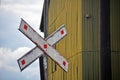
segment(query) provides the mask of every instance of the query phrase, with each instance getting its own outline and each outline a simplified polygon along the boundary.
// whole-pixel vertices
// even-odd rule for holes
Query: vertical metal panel
[[[99,6],[100,2],[99,4],[99,0],[83,0],[82,5],[82,23],[83,21],[82,28],[82,51],[83,49],[82,54],[82,70],[83,80],[99,80],[99,58],[100,46],[99,42],[100,44],[99,36],[100,38],[100,34],[99,31],[100,33],[99,18],[99,11],[100,13],[99,8],[100,10]]]
[[[112,63],[112,67],[111,65],[112,69],[112,80],[120,80],[120,50],[119,52],[115,51],[114,53],[112,50],[111,55],[112,56],[111,58],[112,62],[111,60]]]
[[[100,33],[99,35],[100,30],[99,27],[100,29],[99,24],[100,24],[99,21],[100,14],[98,13],[100,13],[99,6],[99,0],[85,0],[81,3],[83,4],[82,10],[83,10],[82,14],[83,12],[82,19],[83,24],[82,27],[83,32],[82,36],[82,40],[84,44],[83,47],[83,51],[99,51],[100,48],[99,47],[100,43],[99,45],[99,39],[100,35],[99,37]],[[89,17],[87,17],[88,14]]]
[[[111,1],[110,8],[111,8],[110,11],[111,11],[110,13],[110,17],[111,25],[110,23],[111,27],[111,47],[112,51],[120,51],[120,0],[109,0]]]
[[[110,0],[110,19],[111,33],[111,61],[112,67],[111,65],[112,69],[112,80],[120,80],[120,0]]]
[[[82,28],[81,30],[82,26],[82,12],[81,14],[82,8],[81,1],[83,0],[50,0],[49,15],[49,24],[48,31],[49,35],[51,33],[60,26],[60,25],[65,24],[68,33],[67,36],[58,43],[55,46],[55,47],[61,54],[62,55],[69,61],[69,69],[67,73],[65,72],[54,63],[53,62],[52,60],[48,59],[48,68],[49,80],[82,80],[82,42],[81,38]]]
[[[98,57],[99,52],[91,52],[85,51],[87,52],[83,52],[83,56],[81,57],[83,57],[83,61],[85,61],[81,64],[83,64],[83,80],[99,80],[99,55]]]

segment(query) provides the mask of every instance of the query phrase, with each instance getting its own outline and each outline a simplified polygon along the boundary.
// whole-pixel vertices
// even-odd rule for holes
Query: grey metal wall
[[[83,11],[82,16],[83,14],[82,21],[83,22],[82,29],[82,44],[83,48],[82,55],[82,63],[83,65],[82,64],[83,71],[82,69],[83,80],[99,80],[99,58],[100,46],[99,44],[100,40],[99,42],[100,38],[99,40],[100,34],[99,18],[99,0],[81,0],[83,1],[82,4],[83,5],[82,8]]]

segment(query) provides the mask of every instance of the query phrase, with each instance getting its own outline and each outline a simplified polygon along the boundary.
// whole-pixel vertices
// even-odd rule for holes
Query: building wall
[[[65,24],[65,25],[67,29],[67,33],[68,33],[66,37],[64,38],[54,46],[57,49],[59,53],[67,59],[69,63],[69,67],[68,72],[66,72],[57,65],[50,59],[48,59],[48,76],[49,80],[82,80],[82,48],[82,16],[82,4],[81,0],[50,0],[49,10],[49,14],[48,19],[49,17],[48,24],[48,33],[50,34],[63,24]]]
[[[100,22],[100,5],[99,1],[101,0],[82,0],[82,71],[83,79],[81,80],[100,80],[99,76],[100,74],[99,69],[100,69],[99,65],[100,67],[99,63],[100,65],[100,24],[99,26]]]
[[[48,59],[48,79],[51,80],[100,80],[100,0],[50,0],[49,10],[48,17],[48,34],[50,34],[63,24],[65,24],[65,25],[67,29],[67,36],[64,38],[54,46],[62,56],[63,56],[67,59],[69,63],[69,67],[68,72],[66,72],[62,69],[49,58]],[[120,4],[119,6],[120,0],[110,0],[110,29],[111,49],[111,60],[112,76],[112,80],[120,80],[120,75],[119,77],[120,71],[120,17],[119,19],[120,13]]]
[[[111,59],[112,67],[111,65],[112,69],[112,80],[120,80],[120,0],[109,0],[111,1],[110,6],[111,4],[110,9],[110,20],[111,34]]]

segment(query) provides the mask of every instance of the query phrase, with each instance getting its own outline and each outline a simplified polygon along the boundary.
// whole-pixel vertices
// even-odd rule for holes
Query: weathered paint
[[[44,52],[45,52],[45,54],[49,56],[55,63],[59,65],[59,68],[60,66],[63,70],[68,71],[68,62],[64,57],[60,55],[58,51],[52,47],[49,43],[42,38],[34,29],[30,26],[22,19],[21,18],[21,23],[19,29],[23,34],[27,37],[40,49]],[[57,42],[55,41],[59,40],[59,36],[61,36],[61,38],[66,35],[67,31],[66,33],[66,30],[64,26],[63,29],[62,27],[60,31],[56,31],[58,32],[55,34],[56,39],[55,37],[56,40],[53,42]],[[61,35],[61,31],[60,33],[61,30],[64,31],[64,34]],[[24,63],[25,65],[25,60]]]
[[[20,58],[19,57],[18,62],[21,72],[23,70],[38,58],[43,55],[44,55],[43,51],[41,51],[37,46],[31,50],[24,55]],[[66,29],[64,25],[61,25],[63,26],[59,26],[61,27],[59,28],[54,32],[51,34],[46,38],[45,37],[45,41],[47,41],[52,47],[54,45],[64,37],[68,34],[67,33]],[[26,25],[24,25],[24,29],[27,30],[28,26]],[[44,48],[47,48],[47,44],[44,44]],[[61,33],[62,30],[62,35]]]

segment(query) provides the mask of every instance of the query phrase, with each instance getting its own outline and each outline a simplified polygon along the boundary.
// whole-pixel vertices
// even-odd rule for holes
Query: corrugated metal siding
[[[69,69],[67,73],[65,72],[50,59],[48,59],[48,75],[49,80],[82,80],[82,49],[82,41],[81,37],[82,33],[82,9],[81,0],[50,0],[49,14],[49,18],[48,23],[49,24],[48,31],[49,34],[56,30],[60,25],[65,24],[65,25],[67,29],[68,35],[59,42],[54,46],[60,53],[62,55],[69,61]]]
[[[111,65],[112,69],[112,80],[120,80],[120,0],[109,0],[111,1],[110,6],[110,12],[111,10],[110,15],[110,22],[111,24],[110,23],[111,31],[111,57],[112,67]]]
[[[100,29],[99,24],[100,26],[99,19],[99,15],[100,13],[99,8],[100,0],[50,0],[49,15],[48,25],[49,25],[48,29],[48,33],[50,34],[57,29],[60,25],[65,24],[67,29],[68,35],[58,43],[54,46],[60,53],[62,55],[69,61],[69,68],[68,73],[65,72],[50,59],[48,59],[48,75],[49,80],[99,80],[100,78],[100,71],[99,73],[100,65],[99,57],[100,53]],[[120,17],[119,19],[120,13],[120,4],[119,6],[120,0],[111,0],[110,7],[110,19],[111,45],[111,58],[112,76],[112,80],[120,80],[120,75],[119,77],[120,71],[120,30]],[[86,14],[90,15],[90,18],[85,18]]]
[[[99,5],[99,3],[100,5],[99,0],[83,0],[82,5],[83,3],[82,11],[83,9],[83,16],[82,20],[83,24],[82,33],[82,43],[83,43],[82,47],[83,51],[82,58],[82,66],[83,80],[99,80],[99,64],[100,60],[99,62],[100,48],[100,38],[99,40],[100,36],[100,32],[99,19],[99,11],[100,13],[99,9],[100,11]]]

